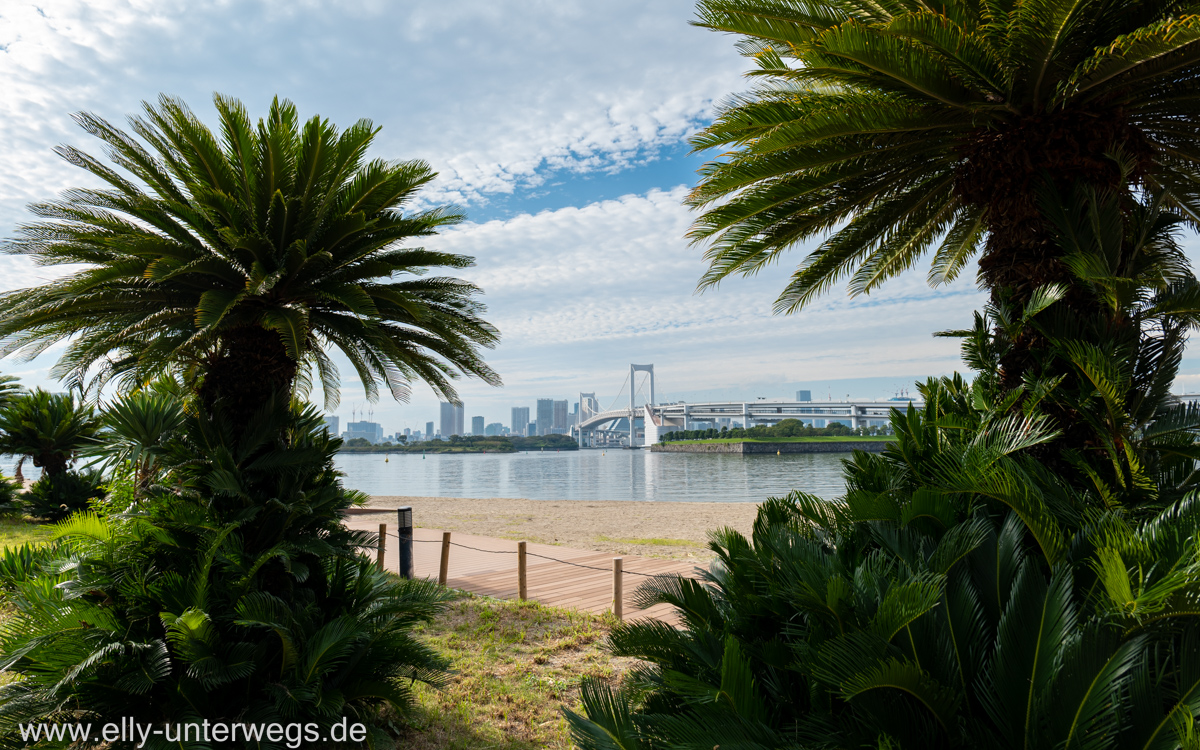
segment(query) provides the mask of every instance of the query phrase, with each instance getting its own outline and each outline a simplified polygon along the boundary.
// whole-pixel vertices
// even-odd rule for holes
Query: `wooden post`
[[[527,596],[527,577],[526,554],[526,541],[518,541],[518,599],[522,601],[526,600]]]
[[[449,556],[451,543],[451,532],[447,531],[443,533],[439,572],[439,584],[445,586],[447,581]]]
[[[381,572],[386,570],[385,565],[386,540],[387,528],[387,524],[379,524],[377,562],[378,568]]]
[[[612,586],[613,596],[612,611],[614,616],[619,620],[623,619],[623,557],[613,557],[613,581]]]

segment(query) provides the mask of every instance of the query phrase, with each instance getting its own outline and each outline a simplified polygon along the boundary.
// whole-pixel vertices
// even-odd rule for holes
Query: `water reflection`
[[[387,463],[379,454],[339,454],[337,464],[346,474],[346,485],[370,494],[457,497],[504,497],[555,500],[609,500],[758,502],[770,496],[779,496],[797,488],[828,499],[843,493],[841,459],[849,454],[797,454],[782,456],[747,456],[712,454],[662,454],[645,451],[612,450],[552,453],[486,454],[392,455]]]
[[[466,497],[503,497],[554,500],[609,500],[758,502],[770,496],[781,496],[796,488],[828,499],[843,493],[841,459],[850,454],[801,454],[783,455],[669,454],[622,450],[573,452],[537,452],[510,454],[446,454],[434,455],[390,454],[386,463],[384,454],[338,454],[336,463],[346,475],[347,486],[375,495]],[[0,456],[0,472],[11,478],[16,460]],[[41,472],[26,462],[25,475],[35,479]]]

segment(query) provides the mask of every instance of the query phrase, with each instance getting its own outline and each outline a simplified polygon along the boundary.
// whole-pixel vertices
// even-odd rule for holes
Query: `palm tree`
[[[463,219],[448,208],[412,209],[419,190],[436,176],[423,161],[365,160],[377,128],[364,119],[341,132],[318,116],[302,124],[292,103],[277,99],[255,127],[239,101],[216,94],[220,133],[214,133],[180,100],[164,96],[129,120],[132,135],[86,112],[75,117],[84,130],[100,139],[113,166],[67,145],[56,150],[63,158],[106,183],[108,189],[74,189],[55,200],[30,207],[43,220],[23,226],[8,250],[47,265],[86,263],[85,269],[44,285],[0,295],[0,354],[40,352],[56,341],[70,340],[55,372],[74,386],[111,382],[135,387],[168,370],[183,374],[209,410],[222,401],[236,422],[243,422],[274,393],[307,388],[317,374],[331,408],[338,401],[338,372],[326,349],[337,348],[348,358],[372,399],[382,382],[398,400],[406,398],[411,381],[421,379],[448,400],[456,399],[451,380],[464,374],[498,385],[499,377],[481,359],[478,348],[495,346],[499,333],[482,319],[477,286],[455,278],[426,275],[432,269],[469,267],[473,258],[408,245]]]
[[[14,398],[20,394],[21,390],[18,379],[12,376],[0,375],[0,410],[6,408]]]
[[[732,274],[754,275],[798,243],[820,237],[822,242],[805,257],[774,304],[777,312],[794,312],[845,278],[852,295],[870,292],[933,250],[929,281],[934,285],[950,282],[979,252],[979,280],[997,302],[1024,304],[1038,287],[1072,280],[1036,202],[1041,183],[1062,191],[1074,183],[1119,191],[1128,202],[1143,189],[1160,195],[1194,226],[1200,225],[1200,99],[1194,95],[1200,60],[1200,5],[1166,0],[948,0],[936,3],[840,0],[700,0],[697,25],[744,36],[739,48],[757,63],[758,88],[725,104],[712,125],[693,138],[696,149],[728,149],[701,170],[702,178],[687,202],[704,210],[690,233],[697,242],[710,242],[701,289],[713,286]],[[1085,291],[1073,290],[1064,303],[1082,309],[1090,302]],[[1018,377],[1028,365],[1014,354],[1009,377]]]
[[[88,444],[100,429],[100,423],[90,406],[78,402],[69,395],[48,393],[40,388],[30,393],[16,396],[0,413],[0,453],[31,457],[35,466],[43,469],[49,477],[64,474],[77,452]]]

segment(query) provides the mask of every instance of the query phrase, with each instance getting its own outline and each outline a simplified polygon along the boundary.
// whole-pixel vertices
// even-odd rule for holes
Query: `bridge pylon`
[[[652,408],[654,404],[654,364],[644,365],[630,364],[630,371],[629,385],[630,397],[629,420],[629,448],[639,447],[637,442],[636,419],[637,414],[635,400],[636,395],[635,378],[635,372],[647,372],[649,376],[649,404]]]

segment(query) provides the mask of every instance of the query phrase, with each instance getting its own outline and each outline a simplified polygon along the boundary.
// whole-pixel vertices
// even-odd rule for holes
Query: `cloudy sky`
[[[4,0],[0,10],[0,237],[9,237],[27,216],[25,205],[88,181],[50,151],[60,142],[97,150],[68,116],[86,110],[118,122],[161,92],[181,96],[211,122],[213,91],[238,97],[259,117],[276,94],[294,100],[304,117],[319,114],[341,125],[366,117],[382,127],[373,157],[428,160],[441,175],[426,199],[462,206],[471,220],[427,244],[477,257],[477,266],[464,274],[484,288],[489,317],[504,338],[488,359],[506,381],[503,389],[462,382],[467,415],[509,423],[509,408],[545,397],[574,400],[580,391],[596,391],[604,406],[617,397],[631,362],[655,364],[659,400],[792,396],[802,386],[824,397],[888,397],[920,376],[947,374],[957,366],[957,345],[930,332],[965,325],[982,298],[969,279],[936,291],[925,286],[923,270],[897,280],[870,297],[848,299],[840,289],[798,316],[772,316],[770,304],[802,252],[751,280],[738,279],[696,296],[702,252],[682,239],[693,217],[680,203],[704,157],[689,155],[686,137],[709,121],[715,103],[745,87],[744,65],[730,38],[687,25],[694,5],[687,0],[581,2],[574,0],[443,0],[439,2],[280,0]],[[346,379],[339,414],[369,407],[388,432],[436,419],[436,397],[418,385],[409,404],[364,404],[360,383]],[[20,288],[47,278],[48,272],[15,257],[0,257],[0,288]],[[0,362],[0,371],[46,386],[54,351],[31,362]],[[1182,387],[1200,387],[1200,361],[1187,360]]]

